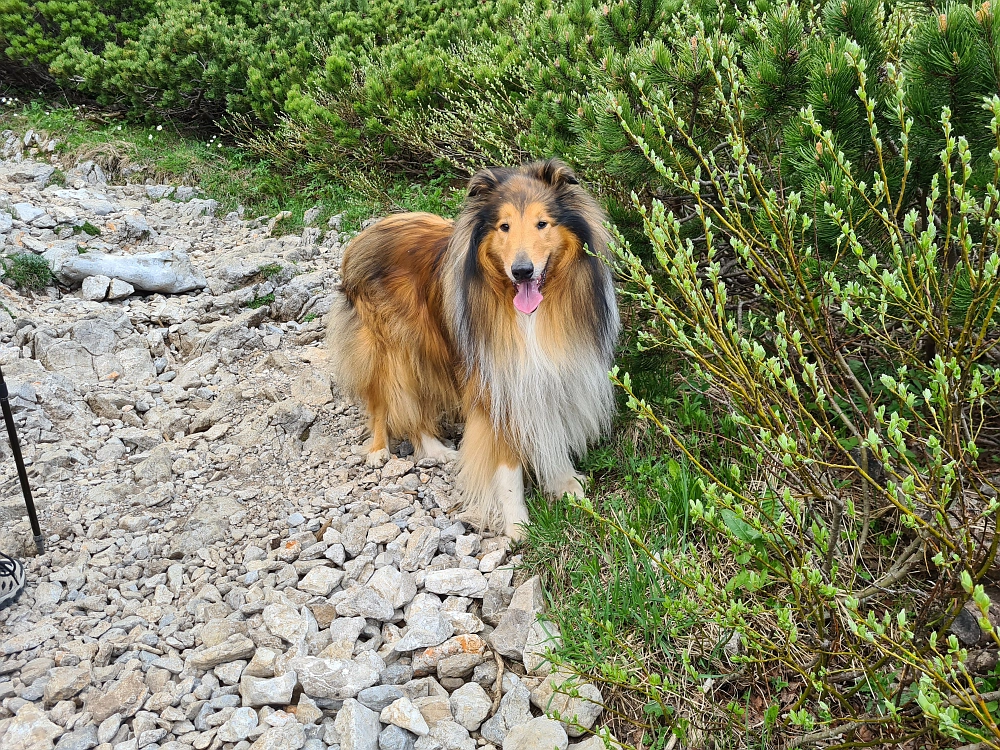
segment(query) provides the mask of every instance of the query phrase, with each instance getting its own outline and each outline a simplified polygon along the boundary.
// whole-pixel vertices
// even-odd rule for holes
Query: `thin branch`
[[[885,588],[902,580],[909,572],[912,565],[912,561],[916,559],[924,542],[923,538],[917,536],[900,555],[887,574],[869,586],[854,595],[860,602],[882,592]]]
[[[863,725],[862,721],[853,721],[836,727],[831,727],[804,735],[803,735],[792,740],[785,746],[786,750],[790,750],[805,745],[830,739],[854,730]]]

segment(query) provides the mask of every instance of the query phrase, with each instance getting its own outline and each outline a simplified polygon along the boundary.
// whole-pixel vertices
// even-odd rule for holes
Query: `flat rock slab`
[[[80,285],[87,277],[102,276],[120,280],[141,291],[177,294],[204,288],[209,284],[203,273],[192,265],[186,254],[174,251],[164,251],[159,253],[131,255],[111,255],[94,252],[62,256],[53,263],[53,272],[60,282],[69,285]]]

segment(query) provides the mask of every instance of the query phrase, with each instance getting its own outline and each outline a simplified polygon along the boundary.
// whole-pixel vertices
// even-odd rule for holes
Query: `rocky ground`
[[[17,603],[0,611],[0,750],[205,750],[376,750],[567,749],[600,750],[602,741],[588,731],[601,716],[601,692],[592,684],[574,684],[544,658],[557,632],[543,619],[544,597],[537,577],[526,577],[506,538],[478,532],[459,521],[452,465],[410,461],[405,442],[381,470],[367,469],[359,452],[365,424],[359,409],[341,397],[324,370],[323,329],[345,236],[336,220],[317,228],[308,214],[302,235],[280,236],[281,217],[216,216],[217,203],[184,186],[107,184],[101,169],[90,162],[55,172],[44,143],[32,134],[0,133],[0,241],[5,257],[28,252],[46,257],[61,283],[43,293],[22,295],[0,284],[0,356],[46,539],[45,554],[35,555],[7,442],[0,439],[0,550],[23,557],[29,584]],[[110,274],[133,272],[138,258],[187,293],[163,294]],[[88,222],[100,236],[79,231]]]

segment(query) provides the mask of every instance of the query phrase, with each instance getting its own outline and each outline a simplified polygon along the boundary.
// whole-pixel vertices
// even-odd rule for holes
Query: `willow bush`
[[[659,566],[666,581],[677,588],[678,611],[697,614],[707,650],[726,644],[725,676],[705,686],[716,703],[780,677],[787,696],[747,721],[803,745],[813,741],[846,748],[916,737],[943,737],[1000,749],[994,675],[997,610],[983,588],[998,552],[996,450],[1000,433],[1000,96],[980,100],[992,145],[989,178],[975,180],[969,139],[955,134],[947,106],[937,113],[943,143],[925,190],[910,190],[912,114],[903,70],[888,61],[879,66],[886,100],[873,100],[864,49],[848,38],[838,48],[854,78],[854,105],[864,114],[865,164],[854,165],[808,105],[798,113],[812,153],[825,163],[829,182],[814,194],[782,185],[780,163],[760,153],[745,93],[749,84],[732,41],[701,32],[691,39],[715,79],[715,102],[726,124],[724,147],[707,150],[696,141],[669,93],[634,78],[645,111],[655,124],[661,152],[628,126],[632,118],[619,108],[620,124],[664,183],[685,195],[695,228],[657,201],[635,201],[655,262],[645,264],[623,239],[617,251],[632,303],[644,313],[640,347],[671,351],[690,368],[692,383],[728,412],[742,432],[744,455],[728,465],[709,465],[687,447],[686,437],[634,391],[629,374],[615,371],[612,378],[627,392],[629,408],[663,432],[703,477],[703,496],[691,503],[694,531],[678,549],[652,549],[633,531],[617,528]],[[677,683],[699,678],[695,671],[653,676],[661,695],[684,695]],[[971,617],[983,632],[975,650],[956,638],[955,619]],[[689,740],[698,734],[697,714],[674,727]],[[818,239],[820,218],[838,230],[832,245]]]

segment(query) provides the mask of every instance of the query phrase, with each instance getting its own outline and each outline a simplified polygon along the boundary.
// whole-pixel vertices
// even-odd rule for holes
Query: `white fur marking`
[[[497,468],[493,480],[493,491],[500,504],[503,516],[504,533],[515,541],[521,539],[524,533],[520,525],[527,524],[529,520],[524,498],[523,473],[520,466],[515,467],[504,465]]]

